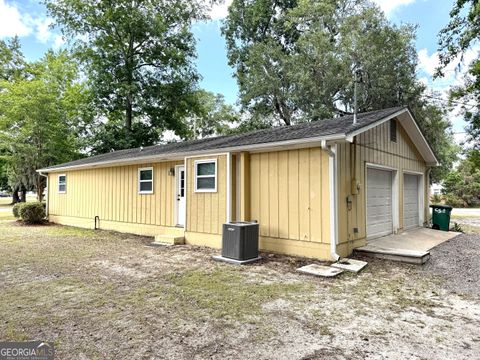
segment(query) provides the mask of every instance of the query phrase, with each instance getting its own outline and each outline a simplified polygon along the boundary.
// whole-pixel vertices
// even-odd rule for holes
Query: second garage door
[[[370,168],[367,168],[367,237],[370,238],[378,237],[388,235],[393,232],[392,207],[392,172],[388,171]]]
[[[419,180],[419,176],[415,175],[405,174],[404,177],[404,227],[406,229],[417,227],[419,226],[419,193],[418,188]]]

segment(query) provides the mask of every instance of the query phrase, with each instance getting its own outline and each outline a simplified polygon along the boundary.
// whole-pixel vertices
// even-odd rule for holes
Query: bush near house
[[[18,219],[19,217],[20,219],[20,209],[21,207],[24,203],[21,202],[19,203],[14,204],[13,209],[12,207],[13,216]]]
[[[45,220],[46,214],[45,209],[43,204],[39,202],[34,202],[30,203],[24,203],[20,205],[18,210],[19,216],[25,223],[32,224],[37,224],[41,223]],[[14,213],[15,216],[15,210]]]

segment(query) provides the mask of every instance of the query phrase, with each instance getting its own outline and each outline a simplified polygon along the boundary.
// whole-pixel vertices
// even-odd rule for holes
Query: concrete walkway
[[[387,249],[402,249],[414,251],[427,251],[440,244],[460,234],[456,232],[449,232],[424,228],[415,228],[417,229],[408,230],[398,235],[391,235],[368,241],[366,246],[370,248]]]
[[[357,252],[367,254],[371,256],[412,263],[421,264],[425,263],[430,258],[429,250],[438,245],[460,234],[456,232],[448,232],[424,228],[418,228],[406,231],[398,235],[391,235],[368,241],[366,245],[356,249]]]

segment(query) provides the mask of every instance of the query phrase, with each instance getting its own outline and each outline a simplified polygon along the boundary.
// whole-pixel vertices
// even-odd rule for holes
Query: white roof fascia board
[[[415,120],[409,109],[405,108],[367,126],[361,128],[346,135],[346,140],[353,143],[353,138],[358,135],[382,124],[396,117],[402,117],[407,120],[401,121],[403,127],[427,164],[431,166],[438,166],[439,164],[437,159]]]
[[[246,150],[251,151],[265,150],[294,145],[307,145],[313,143],[317,143],[322,140],[345,140],[345,134],[333,134],[335,135],[321,136],[266,143],[252,144],[232,147],[216,148],[200,151],[190,151],[167,154],[159,154],[132,158],[111,160],[75,165],[53,168],[48,168],[38,169],[37,172],[57,172],[67,170],[76,170],[80,169],[126,165],[154,161],[156,162],[176,160],[175,159],[181,160],[185,157],[192,156],[199,156],[213,154],[211,153],[242,151]]]

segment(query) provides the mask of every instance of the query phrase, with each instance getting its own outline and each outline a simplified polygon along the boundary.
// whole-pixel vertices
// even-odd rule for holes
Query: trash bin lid
[[[438,208],[443,209],[452,210],[452,207],[447,205],[430,205],[431,208]]]

